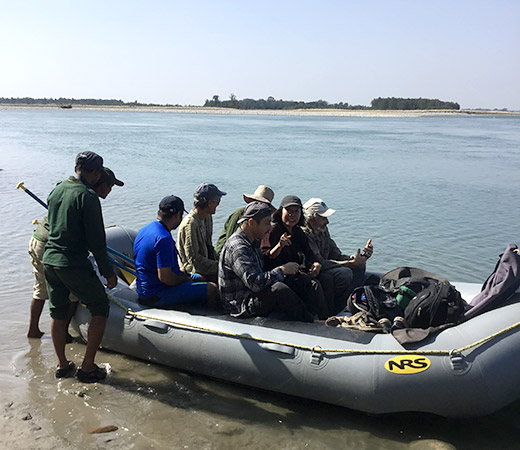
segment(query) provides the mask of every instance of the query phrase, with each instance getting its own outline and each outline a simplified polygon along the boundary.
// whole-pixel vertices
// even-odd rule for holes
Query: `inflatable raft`
[[[111,350],[178,369],[240,384],[329,403],[369,413],[388,413],[409,411],[428,412],[447,417],[472,417],[490,414],[520,398],[520,384],[517,379],[520,372],[520,292],[516,292],[506,305],[439,333],[412,347],[404,348],[390,335],[328,327],[323,322],[310,324],[262,318],[239,320],[207,310],[188,309],[183,311],[154,309],[138,305],[136,292],[121,280],[116,288],[109,292],[112,302],[102,346]],[[131,257],[133,233],[120,227],[107,229],[107,245]],[[77,311],[74,322],[77,331],[86,339],[91,314],[81,306]],[[470,299],[480,291],[480,285],[455,283],[465,299]]]

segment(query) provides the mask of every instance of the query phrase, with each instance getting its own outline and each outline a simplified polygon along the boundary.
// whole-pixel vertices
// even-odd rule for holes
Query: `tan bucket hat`
[[[259,201],[268,205],[274,213],[276,209],[272,204],[274,197],[274,193],[272,189],[264,185],[259,185],[253,194],[243,194],[244,202],[249,203],[255,201]]]

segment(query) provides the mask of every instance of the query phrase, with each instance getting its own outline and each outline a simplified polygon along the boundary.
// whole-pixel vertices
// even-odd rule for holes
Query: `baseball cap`
[[[264,217],[271,216],[272,212],[268,204],[262,202],[255,201],[248,203],[242,215],[242,218],[238,220],[238,225],[246,221],[251,218],[253,218],[258,221],[264,218]]]
[[[119,186],[123,186],[125,184],[121,180],[117,179],[114,173],[111,169],[107,167],[103,167],[104,171],[101,176],[100,181],[105,182],[105,183]]]
[[[288,195],[283,198],[280,204],[280,208],[283,208],[291,206],[297,206],[302,207],[302,204],[300,199],[296,196],[292,195]]]
[[[227,193],[218,189],[216,185],[209,183],[203,183],[198,185],[194,193],[194,196],[208,200],[214,200],[215,198],[224,196]]]
[[[322,199],[318,198],[312,198],[305,202],[303,206],[304,209],[307,214],[316,214],[322,217],[328,217],[332,215],[336,210],[329,208]]]
[[[108,181],[110,184],[114,184],[117,186],[123,186],[126,184],[122,182],[123,181],[117,179],[116,176],[116,175],[113,170],[108,168],[109,167],[103,167],[103,168],[108,176]]]
[[[89,151],[85,151],[77,154],[75,161],[76,167],[79,167],[89,171],[92,170],[100,170],[103,166],[103,158],[97,154],[93,152]]]
[[[184,204],[182,200],[178,197],[174,195],[170,195],[165,197],[160,201],[159,205],[159,209],[164,212],[175,213],[181,211],[188,212],[184,208]]]

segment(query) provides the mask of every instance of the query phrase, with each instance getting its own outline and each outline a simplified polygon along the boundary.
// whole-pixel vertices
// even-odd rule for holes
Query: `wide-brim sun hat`
[[[267,186],[263,185],[259,185],[253,194],[249,194],[243,193],[244,202],[249,203],[256,201],[258,201],[266,204],[270,207],[273,212],[277,209],[271,204],[274,198],[274,193],[272,189]]]

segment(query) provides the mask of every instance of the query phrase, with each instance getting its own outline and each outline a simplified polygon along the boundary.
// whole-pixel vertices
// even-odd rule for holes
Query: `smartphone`
[[[367,243],[364,249],[362,250],[361,255],[362,256],[366,256],[366,249],[371,246],[372,240],[373,239],[369,239],[367,242]]]

